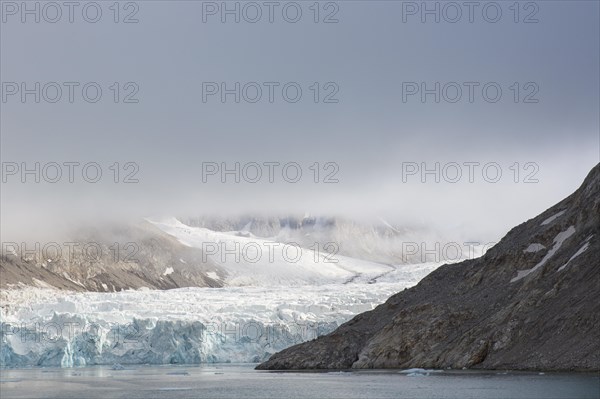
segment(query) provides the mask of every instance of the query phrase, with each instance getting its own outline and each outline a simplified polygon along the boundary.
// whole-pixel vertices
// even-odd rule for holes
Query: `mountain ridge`
[[[304,369],[425,368],[465,368],[543,370],[600,370],[600,305],[597,300],[599,290],[600,242],[600,164],[593,168],[580,187],[574,193],[539,215],[511,229],[500,242],[480,258],[442,266],[430,274],[414,287],[396,294],[372,311],[360,314],[326,336],[285,349],[256,368],[267,370]]]

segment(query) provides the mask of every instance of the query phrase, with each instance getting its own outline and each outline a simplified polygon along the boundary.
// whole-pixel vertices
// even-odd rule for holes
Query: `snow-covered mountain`
[[[235,217],[221,218],[207,216],[197,217],[179,217],[178,220],[191,227],[200,227],[219,232],[236,232],[279,242],[293,242],[305,248],[315,248],[315,244],[325,251],[331,252],[333,242],[337,254],[354,258],[387,264],[421,263],[435,260],[426,258],[423,249],[435,247],[435,243],[446,243],[452,241],[462,241],[457,237],[445,237],[423,226],[397,226],[381,218],[373,220],[351,220],[341,217],[313,216],[308,212],[301,216],[277,216],[243,215]]]

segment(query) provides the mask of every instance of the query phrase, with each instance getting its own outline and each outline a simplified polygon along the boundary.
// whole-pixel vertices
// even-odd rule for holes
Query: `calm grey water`
[[[2,370],[0,380],[0,395],[2,399],[15,398],[258,398],[458,398],[462,399],[521,398],[560,399],[600,398],[600,379],[598,375],[588,374],[449,371],[432,372],[428,375],[403,374],[396,371],[328,372],[318,373],[253,371],[253,365],[206,365],[202,366],[132,366],[122,370],[113,370],[109,367],[90,367],[71,369],[39,368],[35,369]]]

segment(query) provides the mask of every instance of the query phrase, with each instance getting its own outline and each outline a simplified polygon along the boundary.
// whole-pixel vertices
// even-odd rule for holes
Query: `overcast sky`
[[[3,171],[1,216],[3,241],[57,228],[65,222],[93,223],[99,219],[161,215],[308,212],[360,218],[378,216],[397,224],[418,223],[484,240],[500,238],[510,227],[534,216],[571,193],[599,160],[599,3],[595,1],[563,1],[513,2],[478,2],[472,9],[428,1],[430,9],[440,8],[439,23],[434,14],[421,14],[421,2],[380,1],[320,2],[317,13],[314,1],[263,3],[226,2],[228,9],[240,9],[239,24],[234,14],[221,14],[223,2],[179,1],[122,2],[117,16],[113,1],[97,3],[103,13],[95,23],[97,7],[81,1],[72,11],[73,22],[69,22],[69,9],[32,1],[26,3],[30,9],[40,8],[39,23],[21,8],[24,3],[2,1],[1,48],[1,152]],[[82,164],[97,162],[104,174],[97,184],[81,178]],[[240,161],[240,184],[229,174],[223,184],[217,167],[232,167]],[[40,162],[40,184],[32,174],[22,178],[15,166],[33,168]],[[434,168],[440,162],[440,182],[431,173],[422,181],[419,168]],[[57,183],[49,182],[55,175],[51,162],[61,163],[63,176]],[[75,162],[73,183],[68,182],[66,162]],[[256,168],[252,161],[262,165],[262,179],[252,184]],[[239,81],[239,93],[221,96],[222,83],[234,91]],[[271,184],[265,162],[277,162]],[[299,166],[303,176],[298,183],[291,183]],[[294,162],[291,167],[283,177],[282,165]],[[456,163],[461,166],[462,178],[456,179]],[[494,184],[498,165],[503,176]],[[95,103],[96,86],[103,90]],[[434,91],[421,97],[422,88]],[[474,173],[470,183],[468,161]]]

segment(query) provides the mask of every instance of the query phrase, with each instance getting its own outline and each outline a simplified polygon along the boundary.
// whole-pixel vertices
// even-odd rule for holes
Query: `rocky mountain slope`
[[[286,349],[274,355],[257,369],[329,369],[370,368],[449,368],[579,370],[600,370],[600,204],[600,164],[595,166],[577,191],[538,216],[514,228],[481,258],[442,266],[423,279],[417,286],[400,292],[373,310],[358,315],[329,335]]]
[[[0,288],[6,288],[26,286],[51,287],[76,291],[114,292],[126,289],[146,287],[152,289],[168,289],[186,287],[220,287],[226,272],[203,255],[201,250],[188,247],[146,222],[131,226],[96,229],[88,229],[73,234],[77,239],[58,242],[33,244],[11,243],[3,243],[3,251],[0,257]]]

